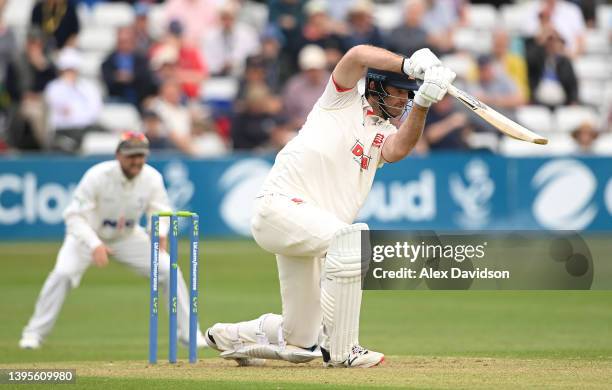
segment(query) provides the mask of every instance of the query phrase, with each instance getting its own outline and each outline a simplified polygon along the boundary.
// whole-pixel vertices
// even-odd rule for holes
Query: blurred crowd
[[[34,150],[83,154],[111,152],[116,136],[123,130],[142,131],[149,139],[154,152],[171,151],[197,157],[218,156],[237,150],[277,151],[296,135],[314,103],[321,94],[336,63],[346,51],[357,44],[377,45],[406,56],[423,47],[429,47],[458,74],[456,83],[488,105],[536,131],[550,135],[552,148],[559,153],[611,150],[612,75],[610,70],[612,18],[611,6],[596,0],[477,1],[457,0],[281,0],[255,1],[219,0],[115,1],[77,0],[0,0],[0,152]],[[442,149],[460,150],[483,149],[512,153],[512,145],[504,145],[499,133],[448,97],[431,108],[418,153]]]

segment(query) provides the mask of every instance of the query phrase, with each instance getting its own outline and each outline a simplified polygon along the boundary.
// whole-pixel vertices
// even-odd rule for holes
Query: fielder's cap
[[[69,70],[67,69],[78,70],[80,67],[82,62],[82,58],[80,54],[76,49],[72,48],[64,48],[59,54],[56,63],[57,66],[60,71]]]
[[[147,156],[149,153],[149,143],[146,137],[143,133],[130,131],[126,131],[121,134],[120,142],[117,147],[117,153],[128,156],[139,155],[143,155]]]
[[[326,67],[327,63],[325,52],[321,47],[313,44],[309,44],[302,48],[298,56],[298,61],[300,69],[304,70],[315,69],[323,69]]]
[[[412,91],[417,91],[420,85],[418,81],[414,79],[409,79],[406,75],[398,73],[371,68],[369,68],[367,72],[366,80],[370,81],[370,80],[384,83],[385,85],[389,85],[397,88]]]

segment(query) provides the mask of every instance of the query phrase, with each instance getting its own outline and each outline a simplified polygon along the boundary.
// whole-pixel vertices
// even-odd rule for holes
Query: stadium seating
[[[508,156],[515,157],[540,156],[558,156],[570,154],[577,152],[578,148],[572,137],[568,134],[551,134],[549,137],[549,144],[545,146],[524,142],[508,137],[503,137],[500,142],[499,150],[501,154]]]
[[[135,131],[140,130],[141,124],[139,113],[131,104],[113,103],[106,103],[103,108],[98,121],[99,124],[110,131],[119,132],[126,130]]]
[[[586,55],[575,59],[574,62],[574,67],[577,77],[581,80],[604,80],[612,78],[612,69],[610,66],[610,58],[605,56],[597,55]]]
[[[132,7],[126,3],[105,3],[96,3],[92,12],[92,19],[96,26],[109,27],[115,28],[131,24],[134,19],[134,12]]]
[[[497,24],[498,15],[496,10],[494,6],[490,4],[471,4],[468,8],[467,14],[467,18],[469,26],[475,29],[482,29],[491,30],[495,28]]]
[[[606,134],[602,134],[595,142],[593,146],[593,153],[599,155],[612,156],[612,136],[611,132]]]
[[[568,133],[575,129],[584,122],[589,122],[594,124],[598,124],[598,116],[596,111],[592,108],[584,106],[563,106],[556,109],[554,115],[554,121],[555,131],[559,132]]]
[[[457,74],[457,77],[464,80],[469,78],[471,73],[476,65],[475,62],[471,56],[464,54],[453,54],[442,56],[440,59],[443,63]]]
[[[538,133],[547,133],[553,131],[553,120],[551,112],[547,107],[536,105],[528,105],[517,108],[516,114],[517,122],[526,127]]]
[[[492,43],[492,35],[490,30],[481,30],[470,28],[458,28],[453,35],[453,41],[457,50],[463,50],[468,51],[477,55],[489,53],[491,51]]]
[[[77,44],[78,48],[84,51],[103,53],[108,53],[114,49],[116,41],[116,31],[114,28],[104,27],[91,27],[87,26],[82,29],[78,35]]]
[[[117,133],[93,132],[85,135],[81,145],[81,155],[106,155],[114,153],[118,144],[120,135]]]

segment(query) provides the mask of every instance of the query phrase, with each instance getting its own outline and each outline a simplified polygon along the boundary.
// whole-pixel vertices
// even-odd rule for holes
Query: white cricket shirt
[[[72,235],[92,249],[104,242],[117,239],[130,234],[139,223],[144,213],[150,214],[154,212],[171,210],[166,190],[164,186],[162,175],[152,167],[146,164],[138,175],[130,181],[125,177],[117,160],[113,160],[94,165],[86,172],[76,188],[70,203],[64,212],[64,219],[66,223],[66,233]],[[160,232],[163,236],[167,232],[169,221],[163,217],[160,221]]]
[[[331,77],[321,98],[319,98],[298,135],[285,146],[276,157],[275,163],[264,184],[262,193],[280,193],[309,202],[333,214],[343,222],[352,223],[366,199],[372,185],[377,168],[384,164],[381,153],[383,144],[389,135],[398,131],[389,121],[374,115],[365,97],[360,96],[356,87],[346,90],[338,88]]]

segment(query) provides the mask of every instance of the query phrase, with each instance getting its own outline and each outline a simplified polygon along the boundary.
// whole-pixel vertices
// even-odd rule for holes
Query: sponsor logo
[[[466,165],[464,169],[463,175],[457,174],[451,174],[449,178],[449,188],[450,194],[457,205],[461,208],[461,212],[454,217],[459,226],[466,228],[479,228],[488,224],[490,219],[491,207],[491,199],[495,191],[495,183],[489,174],[489,167],[485,162],[479,159],[472,159]]]
[[[364,220],[373,219],[385,223],[407,221],[432,221],[436,216],[436,199],[435,176],[432,170],[426,169],[421,171],[417,179],[410,181],[406,181],[374,182],[369,195],[359,215],[359,220]]]
[[[364,154],[364,146],[358,139],[350,150],[353,155],[353,160],[357,162],[360,166],[360,169],[365,170],[369,168],[371,157]]]
[[[30,224],[41,222],[48,224],[58,224],[62,222],[62,213],[69,202],[76,184],[71,184],[66,187],[56,183],[39,184],[37,176],[34,172],[27,172],[22,175],[14,174],[0,174],[0,225],[12,225],[24,222]]]
[[[247,158],[239,161],[232,165],[224,172],[219,181],[219,185],[221,192],[225,194],[222,200],[219,208],[221,217],[225,223],[236,233],[246,236],[250,236],[250,222],[253,210],[253,203],[255,198],[260,190],[271,167],[267,161],[261,159],[251,158]]]
[[[104,227],[108,227],[113,228],[119,230],[121,230],[125,228],[132,228],[135,224],[135,220],[130,219],[126,219],[122,217],[118,220],[113,220],[107,219],[103,220],[102,225]]]
[[[532,206],[532,211],[536,220],[541,226],[551,229],[581,230],[589,226],[596,216],[598,208],[593,200],[597,187],[597,181],[592,171],[580,161],[567,159],[550,161],[540,167],[532,179],[532,186],[538,191]]]

